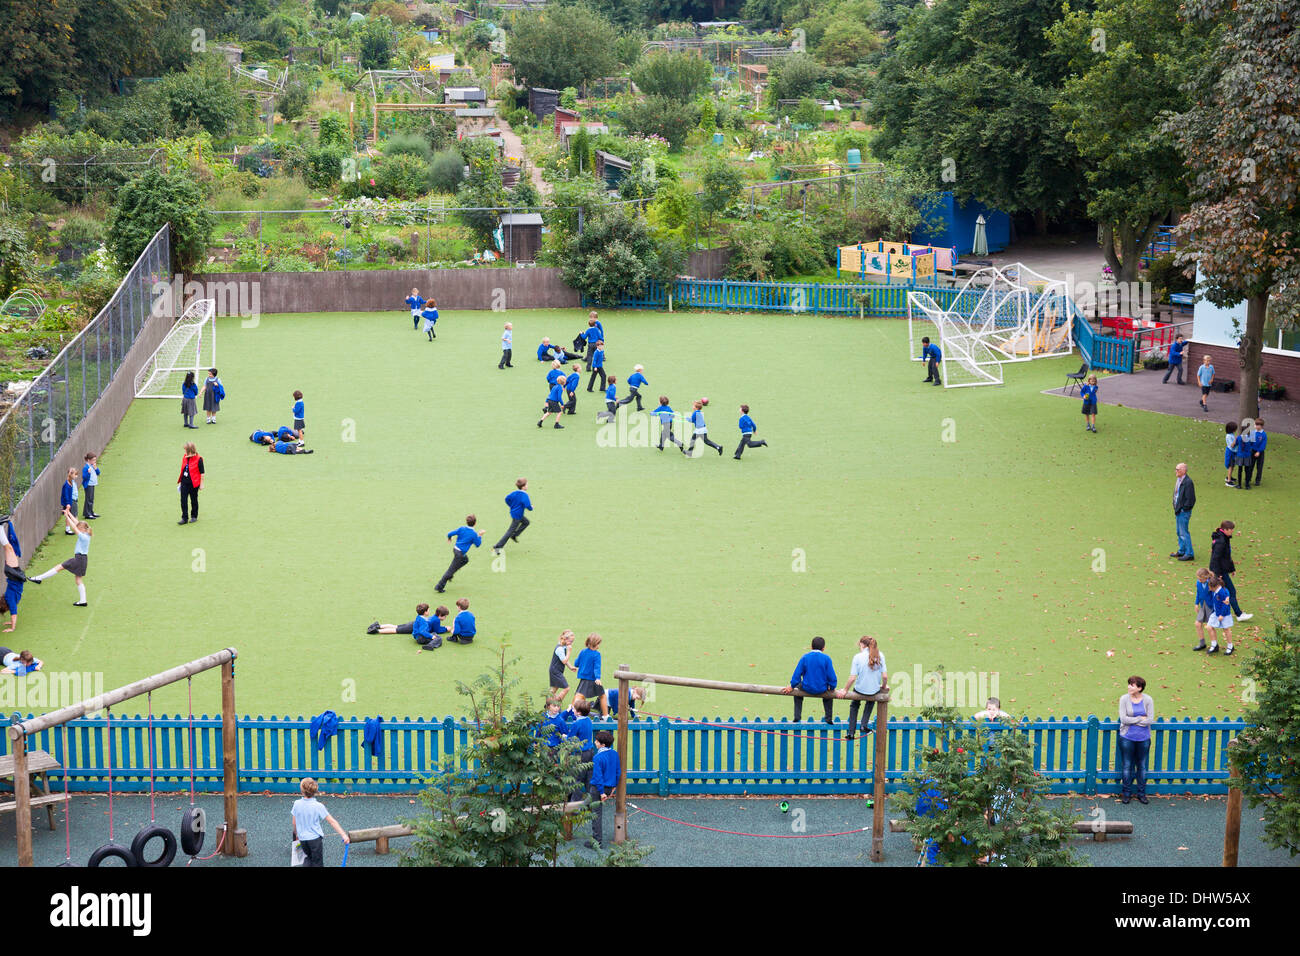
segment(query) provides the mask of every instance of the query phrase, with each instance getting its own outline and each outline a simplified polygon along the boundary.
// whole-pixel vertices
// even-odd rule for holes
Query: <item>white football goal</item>
[[[182,398],[181,388],[187,373],[195,372],[196,382],[201,384],[210,368],[215,367],[215,304],[213,299],[200,299],[192,303],[179,318],[137,375],[135,381],[135,397],[140,398]]]

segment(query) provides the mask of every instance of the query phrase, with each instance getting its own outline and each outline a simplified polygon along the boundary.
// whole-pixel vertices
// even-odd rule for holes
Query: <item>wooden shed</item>
[[[539,121],[554,113],[559,101],[559,92],[552,89],[533,87],[529,89],[528,108]]]
[[[621,181],[632,169],[631,163],[611,153],[598,149],[595,153],[595,173],[598,178],[603,180],[609,189],[616,189]]]
[[[529,263],[535,262],[542,245],[542,235],[543,219],[539,213],[514,213],[501,216],[501,227],[503,246],[503,255],[508,261]]]

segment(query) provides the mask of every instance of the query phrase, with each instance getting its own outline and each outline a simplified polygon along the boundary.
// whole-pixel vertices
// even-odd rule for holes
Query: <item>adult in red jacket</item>
[[[198,503],[198,493],[200,489],[204,472],[204,461],[197,453],[195,443],[185,443],[181,470],[178,482],[178,489],[180,493],[182,517],[178,524],[184,525],[192,521],[197,522],[199,510]]]

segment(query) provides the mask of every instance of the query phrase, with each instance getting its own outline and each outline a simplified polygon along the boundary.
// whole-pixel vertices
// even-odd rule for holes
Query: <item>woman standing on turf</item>
[[[183,428],[196,428],[193,422],[197,412],[197,404],[198,388],[195,377],[195,372],[187,372],[182,388],[182,404]]]
[[[1134,795],[1141,804],[1149,803],[1145,793],[1147,762],[1151,737],[1150,727],[1155,718],[1155,710],[1152,698],[1144,692],[1146,682],[1141,676],[1131,676],[1128,681],[1127,693],[1120,698],[1118,711],[1120,724],[1119,737],[1119,752],[1121,772],[1122,803],[1128,804]]]
[[[73,606],[82,607],[87,606],[84,578],[86,574],[88,558],[88,550],[92,533],[90,526],[86,521],[77,521],[70,510],[65,510],[63,515],[68,529],[77,535],[73,557],[48,571],[29,580],[40,582],[55,575],[62,570],[67,570],[73,574],[78,593],[78,600]]]
[[[189,442],[184,445],[182,467],[178,481],[178,489],[180,493],[182,517],[178,524],[184,525],[191,521],[198,522],[198,495],[204,473],[204,461],[197,453],[195,443]]]

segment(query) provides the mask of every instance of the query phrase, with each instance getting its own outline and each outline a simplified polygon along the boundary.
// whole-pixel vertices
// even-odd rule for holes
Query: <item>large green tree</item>
[[[40,3],[9,3],[0,23],[0,93],[8,102],[8,112],[15,112],[25,104],[44,104],[59,91],[73,84],[78,65],[73,38],[72,26],[77,10],[77,0],[50,0]]]
[[[1300,746],[1300,577],[1293,576],[1290,583],[1290,599],[1261,646],[1257,647],[1244,668],[1247,698],[1256,705],[1246,718],[1250,726],[1228,748],[1232,764],[1242,777],[1242,791],[1251,807],[1260,807],[1265,825],[1263,838],[1271,848],[1287,848],[1292,856],[1300,854]]]
[[[588,5],[579,3],[517,15],[509,36],[507,51],[517,77],[528,85],[559,90],[569,87],[580,87],[583,83],[609,74],[615,66],[615,50],[618,34],[609,20]]]
[[[1300,32],[1296,29],[1294,5],[1282,0],[1184,0],[1189,16],[1218,23],[1208,67],[1194,81],[1196,104],[1168,124],[1193,174],[1192,208],[1180,223],[1180,233],[1188,239],[1178,258],[1182,264],[1196,263],[1205,277],[1200,290],[1209,301],[1224,306],[1246,301],[1246,324],[1239,347],[1242,376],[1239,417],[1258,415],[1258,387],[1266,316],[1275,327],[1294,326],[1300,306],[1300,125],[1297,115],[1296,92],[1300,87]]]
[[[129,182],[118,191],[116,203],[107,218],[106,245],[119,267],[125,270],[131,266],[160,227],[169,222],[172,228],[171,249],[173,273],[189,273],[202,261],[214,224],[212,216],[206,211],[203,191],[187,176],[178,172],[163,172],[151,166],[145,173]]]
[[[1053,110],[1067,66],[1046,40],[1046,31],[1063,15],[1056,0],[945,0],[930,8],[918,7],[890,43],[876,79],[868,119],[880,129],[872,150],[878,155],[923,171],[935,189],[951,189],[960,200],[975,198],[1010,213],[1029,212],[1043,231],[1050,216],[1066,209],[1082,193],[1082,172],[1076,150],[1066,137],[1065,123]]]
[[[604,207],[585,222],[581,233],[572,235],[565,241],[561,254],[562,277],[567,284],[599,304],[614,305],[624,296],[642,289],[646,280],[655,276],[658,262],[658,249],[639,213],[629,211],[625,206]]]
[[[707,88],[713,71],[709,62],[701,57],[688,53],[661,52],[652,54],[641,59],[631,73],[632,79],[643,95],[657,95],[680,101],[689,101]]]
[[[1182,158],[1170,145],[1162,126],[1170,115],[1188,109],[1192,100],[1185,88],[1188,65],[1203,56],[1209,33],[1204,22],[1179,20],[1180,0],[1101,0],[1094,11],[1091,4],[1071,10],[1047,32],[1057,52],[1068,59],[1071,68],[1053,108],[1066,124],[1067,137],[1081,158],[1087,183],[1087,212],[1100,226],[1104,258],[1120,282],[1137,280],[1141,258],[1157,228],[1173,211],[1186,209],[1188,178]]]

